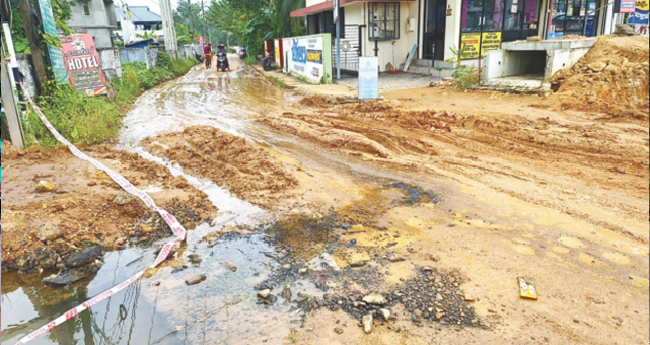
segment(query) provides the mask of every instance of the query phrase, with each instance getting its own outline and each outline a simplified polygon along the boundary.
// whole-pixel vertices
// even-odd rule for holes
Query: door
[[[424,59],[444,60],[445,38],[446,24],[447,0],[425,0],[426,7],[425,12],[426,16],[425,20],[423,54]]]

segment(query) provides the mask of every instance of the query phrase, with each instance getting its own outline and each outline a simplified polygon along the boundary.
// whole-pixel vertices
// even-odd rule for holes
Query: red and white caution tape
[[[144,192],[133,186],[129,181],[100,162],[86,155],[65,139],[51,124],[27,93],[25,93],[26,98],[29,103],[37,113],[43,122],[57,140],[69,148],[73,155],[93,165],[98,169],[104,172],[127,192],[141,199],[146,205],[150,209],[159,213],[171,229],[176,237],[171,242],[164,245],[157,258],[150,268],[154,268],[164,262],[176,246],[183,242],[186,236],[186,229],[177,221],[175,217],[162,208],[157,206],[151,197]],[[140,279],[144,275],[145,269],[127,280],[112,288],[103,292],[80,305],[70,310],[60,317],[19,340],[15,345],[22,345],[41,337],[60,325],[74,318],[81,312],[103,301],[125,289]]]

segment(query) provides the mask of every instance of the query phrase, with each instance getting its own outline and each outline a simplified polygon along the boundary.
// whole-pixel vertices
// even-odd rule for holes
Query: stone
[[[391,311],[388,309],[380,309],[379,311],[384,321],[389,321],[389,320],[391,316]]]
[[[238,268],[235,266],[227,262],[222,262],[221,264],[225,267],[232,271],[233,272],[237,272]]]
[[[633,26],[628,24],[617,24],[616,26],[615,35],[624,36],[638,36]]]
[[[467,302],[474,302],[478,299],[476,297],[470,294],[464,294],[464,300]]]
[[[206,280],[207,280],[207,276],[203,274],[204,275],[200,275],[190,278],[186,280],[186,284],[190,286],[199,284]]]
[[[335,333],[339,334],[339,335],[344,333],[344,332],[343,328],[338,327],[334,329]]]
[[[303,275],[308,273],[308,269],[307,268],[303,268],[299,270],[299,273]]]
[[[192,254],[188,256],[188,258],[192,264],[200,264],[202,261],[201,255],[197,254]]]
[[[84,279],[87,277],[87,274],[77,270],[67,270],[43,279],[43,283],[48,286],[57,287],[67,286],[74,283]]]
[[[39,240],[44,241],[51,241],[56,239],[61,236],[62,232],[58,227],[53,224],[49,222],[45,222],[40,224],[38,228],[38,235]]]
[[[135,197],[130,194],[126,192],[117,192],[113,197],[113,202],[120,206],[123,206],[132,202],[135,198]]]
[[[444,312],[437,312],[436,315],[436,319],[440,320],[444,318],[445,316]]]
[[[290,302],[292,297],[292,293],[291,289],[289,285],[287,285],[283,290],[281,296],[286,299],[286,300]]]
[[[140,223],[139,228],[142,232],[142,233],[149,234],[154,232],[154,230],[150,225],[146,224],[141,224]]]
[[[292,267],[291,264],[286,264],[281,267],[285,270],[291,270]]]
[[[588,65],[588,68],[593,71],[596,72],[600,72],[604,70],[607,66],[607,65],[605,62],[601,61],[597,61]]]
[[[430,273],[433,272],[433,268],[429,267],[424,267],[422,270],[422,272],[426,273]]]
[[[373,294],[368,295],[363,298],[363,301],[368,304],[377,305],[385,305],[387,302],[386,298],[382,295],[377,293],[371,293]]]
[[[424,314],[423,311],[418,309],[414,311],[414,315],[419,318],[422,318]]]
[[[363,321],[362,322],[364,330],[365,333],[368,334],[372,333],[373,327],[373,319],[372,315],[368,315],[363,317]]]
[[[257,296],[262,299],[268,299],[271,295],[271,291],[270,289],[266,289],[259,292],[258,292]]]
[[[52,183],[45,181],[40,181],[35,188],[35,191],[38,193],[44,193],[53,192],[56,188]]]
[[[388,261],[389,261],[393,263],[406,261],[406,258],[396,254],[390,253],[387,257]]]
[[[70,256],[65,262],[65,266],[69,268],[75,268],[85,266],[92,263],[99,257],[103,254],[100,247],[94,246],[95,247],[90,247],[82,250]]]
[[[354,260],[350,262],[350,267],[355,268],[361,268],[367,265],[367,261],[363,260]]]

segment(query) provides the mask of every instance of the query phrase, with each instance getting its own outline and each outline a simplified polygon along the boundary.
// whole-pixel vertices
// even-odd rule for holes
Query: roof
[[[291,12],[291,17],[302,17],[326,11],[332,10],[334,7],[334,0],[330,0],[318,4],[307,7]],[[340,5],[345,6],[357,2],[370,2],[367,0],[340,0]],[[372,0],[372,2],[411,2],[417,0]]]
[[[146,6],[128,6],[128,10],[130,11],[131,15],[131,21],[135,23],[162,23],[162,17],[158,14],[153,12]],[[124,9],[116,7],[116,14],[119,22],[120,21],[125,18],[126,14]]]

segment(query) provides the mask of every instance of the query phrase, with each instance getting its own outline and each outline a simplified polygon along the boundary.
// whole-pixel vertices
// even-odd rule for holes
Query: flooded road
[[[143,94],[125,120],[118,148],[156,163],[203,193],[218,210],[217,217],[192,227],[187,240],[173,258],[122,293],[80,315],[33,344],[431,344],[480,344],[529,343],[625,344],[628,338],[645,344],[649,334],[639,326],[647,323],[648,259],[647,237],[634,237],[645,223],[635,218],[617,219],[607,211],[595,213],[609,222],[597,223],[509,193],[505,184],[519,186],[530,195],[543,194],[541,188],[524,185],[530,175],[504,172],[512,181],[497,180],[474,154],[433,145],[452,141],[446,137],[420,138],[420,132],[400,127],[404,123],[372,124],[369,119],[400,119],[391,108],[378,104],[382,115],[362,107],[339,110],[328,106],[309,110],[302,97],[274,86],[255,69],[246,67],[224,74],[198,67],[187,75]],[[64,288],[50,288],[40,281],[52,272],[28,275],[2,274],[2,344],[13,345],[18,339],[76,305],[148,267],[163,239],[150,246],[133,245],[105,254],[100,270],[89,278]],[[517,277],[533,282],[542,296],[538,302],[519,299]],[[593,328],[605,329],[615,323],[619,333],[607,339],[594,334]],[[374,316],[374,330],[368,335],[360,325],[364,316]],[[476,147],[462,122],[461,147]],[[206,280],[190,287],[185,281],[205,274]],[[611,230],[611,222],[633,229],[627,232]],[[380,293],[380,303],[367,302],[372,293]],[[472,179],[464,173],[473,169],[482,172]],[[485,164],[495,169],[502,156]],[[165,194],[163,188],[150,191]]]

